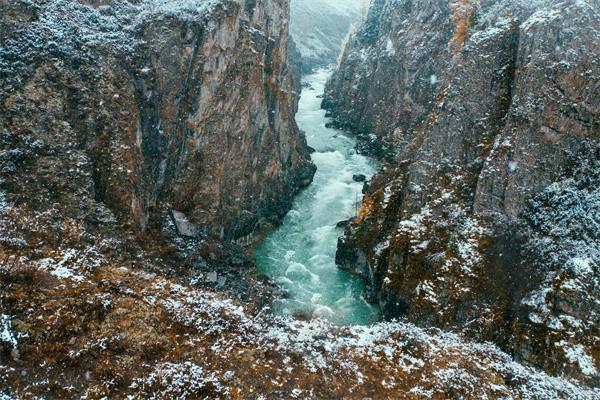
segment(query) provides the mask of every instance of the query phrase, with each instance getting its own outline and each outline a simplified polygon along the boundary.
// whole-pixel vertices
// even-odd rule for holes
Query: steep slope
[[[357,218],[339,242],[338,264],[363,276],[369,282],[368,298],[380,304],[386,317],[405,317],[420,324],[462,330],[481,340],[492,340],[521,360],[535,364],[554,374],[567,374],[596,385],[600,378],[599,296],[600,238],[598,175],[600,168],[600,60],[600,11],[597,1],[410,1],[375,0],[363,29],[351,39],[340,68],[329,83],[324,106],[331,110],[337,124],[355,131],[363,141],[361,149],[386,159],[389,165],[365,187],[367,195]]]
[[[0,265],[0,285],[8,290],[0,292],[0,301],[7,306],[0,314],[0,399],[126,398],[131,399],[288,399],[293,398],[406,399],[597,399],[600,392],[520,365],[492,345],[471,343],[454,334],[422,329],[406,323],[384,323],[369,327],[334,327],[321,320],[302,322],[252,315],[247,309],[218,295],[182,285],[170,280],[117,265],[95,266],[66,256],[59,268],[49,262],[18,264],[8,270]]]
[[[353,25],[359,22],[367,6],[367,1],[361,0],[291,0],[291,6],[290,31],[301,55],[302,64],[305,71],[309,71],[313,68],[327,66],[336,62],[346,38]]]

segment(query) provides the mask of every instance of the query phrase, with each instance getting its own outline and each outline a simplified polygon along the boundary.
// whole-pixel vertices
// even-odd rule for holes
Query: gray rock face
[[[404,316],[417,323],[461,330],[482,340],[492,340],[522,359],[557,374],[565,374],[598,385],[600,366],[598,323],[599,280],[590,278],[600,267],[598,228],[598,144],[600,140],[600,9],[596,1],[529,2],[521,1],[377,1],[373,3],[365,26],[352,38],[339,69],[329,83],[324,105],[333,113],[336,123],[380,144],[380,155],[389,162],[387,168],[370,182],[360,214],[340,241],[337,264],[365,277],[369,299],[380,304],[386,317]]]
[[[22,157],[4,165],[7,172],[16,164],[16,172],[3,174],[2,181],[10,197],[27,201],[31,192],[38,193],[31,206],[42,210],[44,204],[58,202],[66,213],[81,217],[98,202],[107,204],[122,221],[128,220],[141,233],[162,222],[169,207],[179,210],[207,234],[229,240],[260,233],[261,227],[277,224],[289,208],[295,192],[310,182],[315,169],[310,162],[305,140],[294,122],[297,96],[287,63],[288,7],[287,1],[199,1],[195,2],[121,1],[82,1],[50,0],[39,2],[1,0],[0,38],[0,133],[6,138],[3,152],[20,140],[39,144],[34,158]]]

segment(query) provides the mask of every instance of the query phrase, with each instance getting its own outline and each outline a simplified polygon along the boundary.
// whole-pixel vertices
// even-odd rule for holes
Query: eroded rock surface
[[[331,111],[337,124],[354,131],[364,142],[362,149],[388,161],[388,167],[369,183],[360,213],[339,243],[338,265],[363,276],[369,284],[368,298],[380,304],[386,317],[405,317],[419,324],[465,331],[480,340],[492,340],[521,360],[541,367],[550,373],[569,375],[598,386],[600,377],[599,324],[600,215],[599,211],[600,125],[600,9],[596,1],[376,1],[362,30],[353,37],[338,71],[329,83],[324,105]]]

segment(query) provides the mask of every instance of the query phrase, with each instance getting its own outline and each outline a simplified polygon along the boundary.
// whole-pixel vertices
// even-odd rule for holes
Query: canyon
[[[259,0],[0,0],[0,400],[45,398],[210,399],[368,398],[447,399],[595,399],[599,397],[600,139],[600,10],[596,0],[535,1],[513,0],[373,0],[363,22],[360,2]]]

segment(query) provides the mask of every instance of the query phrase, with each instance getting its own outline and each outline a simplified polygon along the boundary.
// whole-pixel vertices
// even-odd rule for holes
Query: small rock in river
[[[336,227],[340,228],[344,228],[348,226],[351,221],[350,219],[346,220],[340,221],[336,224]]]
[[[366,177],[364,174],[354,174],[352,178],[355,182],[365,182],[367,178]]]

